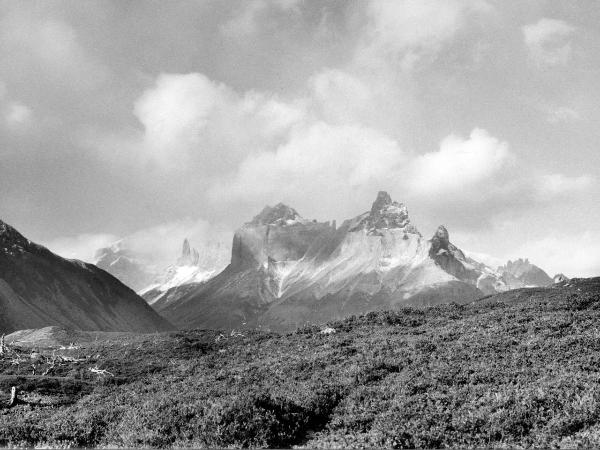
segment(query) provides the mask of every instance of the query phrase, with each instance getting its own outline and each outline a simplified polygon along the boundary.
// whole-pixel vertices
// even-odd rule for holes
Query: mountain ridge
[[[4,333],[19,329],[38,328],[49,326],[61,326],[84,330],[152,332],[172,329],[172,325],[153,310],[133,291],[108,273],[93,265],[77,260],[68,260],[60,257],[46,248],[27,239],[11,226],[0,220],[0,328]]]
[[[254,326],[278,330],[288,330],[311,321],[340,319],[346,316],[381,309],[392,309],[402,306],[428,306],[451,301],[468,302],[484,295],[510,289],[502,275],[486,265],[466,256],[463,251],[451,243],[448,231],[444,226],[439,226],[431,239],[425,239],[411,222],[406,205],[395,201],[384,191],[380,191],[368,211],[344,222],[339,228],[329,222],[319,222],[303,218],[295,209],[281,203],[273,207],[266,206],[253,220],[244,224],[234,234],[231,262],[220,274],[202,284],[168,291],[169,302],[156,302],[155,308],[180,327],[227,327]]]

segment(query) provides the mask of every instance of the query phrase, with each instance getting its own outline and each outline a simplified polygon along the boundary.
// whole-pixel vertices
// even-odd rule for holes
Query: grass
[[[241,334],[199,330],[156,335],[123,336],[115,339],[86,342],[74,350],[40,350],[40,354],[65,354],[85,361],[57,367],[47,376],[32,375],[30,362],[12,366],[7,358],[0,361],[0,402],[5,403],[11,385],[18,385],[23,403],[0,411],[0,446],[239,447],[485,447],[564,447],[600,445],[600,279],[580,280],[561,288],[517,290],[464,306],[448,305],[430,308],[375,312],[330,324],[337,332],[323,335],[320,327],[307,327],[284,336],[249,330]],[[95,367],[111,371],[115,376],[94,375],[89,369]],[[42,373],[48,363],[42,358],[36,373]]]

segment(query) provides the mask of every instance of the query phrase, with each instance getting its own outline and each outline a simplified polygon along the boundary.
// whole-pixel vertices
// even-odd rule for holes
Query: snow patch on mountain
[[[181,254],[176,263],[166,268],[166,270],[155,278],[154,282],[138,292],[152,305],[162,298],[166,292],[179,286],[195,283],[204,283],[222,271],[227,265],[229,261],[230,255],[229,247],[223,243],[204,243],[200,250],[191,247],[189,240],[187,238],[183,241]]]

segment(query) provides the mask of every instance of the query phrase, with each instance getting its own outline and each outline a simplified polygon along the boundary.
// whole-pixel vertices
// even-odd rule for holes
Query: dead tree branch
[[[110,372],[105,369],[100,369],[96,366],[97,367],[89,368],[90,373],[91,372],[100,375],[109,375],[113,377],[115,376],[114,374]]]
[[[19,403],[19,400],[17,394],[17,390],[16,386],[13,386],[11,389],[11,396],[8,405],[9,409]]]

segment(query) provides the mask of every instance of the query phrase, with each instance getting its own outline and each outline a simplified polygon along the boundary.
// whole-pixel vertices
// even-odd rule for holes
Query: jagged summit
[[[177,262],[177,265],[182,266],[194,266],[198,264],[199,258],[199,253],[195,248],[191,248],[188,238],[185,238],[182,245],[182,253],[180,257]]]
[[[502,266],[497,269],[500,271],[507,271],[518,277],[527,271],[533,266],[530,262],[528,258],[522,259],[524,258],[519,258],[514,261],[508,260],[505,266]]]
[[[547,273],[540,268],[533,264],[527,259],[520,258],[514,261],[509,260],[505,266],[498,267],[498,272],[502,273],[504,277],[511,282],[515,280],[527,286],[544,286],[552,284],[552,280]]]
[[[440,225],[436,230],[431,240],[430,256],[435,259],[437,257],[443,254],[448,254],[453,256],[461,260],[466,260],[464,253],[458,248],[451,243],[449,237],[449,233],[447,229],[444,225]]]
[[[432,239],[433,242],[438,242],[442,245],[448,246],[449,242],[449,233],[447,229],[444,225],[440,225],[437,229]]]
[[[305,222],[305,221],[296,210],[282,203],[279,203],[273,207],[267,205],[258,215],[254,217],[252,221],[247,224],[251,225],[288,225]]]
[[[406,232],[421,235],[418,231],[410,222],[407,207],[402,203],[393,201],[390,195],[384,191],[379,191],[376,199],[373,203],[370,212],[364,214],[358,218],[358,223],[352,227],[350,231],[357,231],[361,229],[366,229],[369,234],[376,234],[378,230],[398,228],[403,228]]]
[[[424,238],[411,223],[406,206],[394,200],[383,190],[365,213],[345,221],[339,226],[302,219],[295,210],[283,204],[265,208],[255,219],[236,230],[232,244],[231,263],[217,275],[206,282],[175,291],[167,291],[165,297],[152,305],[166,317],[183,328],[216,328],[263,327],[267,329],[290,330],[308,322],[320,322],[381,309],[394,309],[408,305],[429,306],[452,301],[466,303],[482,296],[507,290],[508,283],[503,276],[484,264],[466,256],[458,247],[452,244],[446,226],[439,226],[431,238]],[[531,283],[516,280],[514,284],[522,287]]]
[[[379,191],[376,199],[372,205],[371,211],[371,215],[375,215],[393,203],[391,196],[385,191]]]

